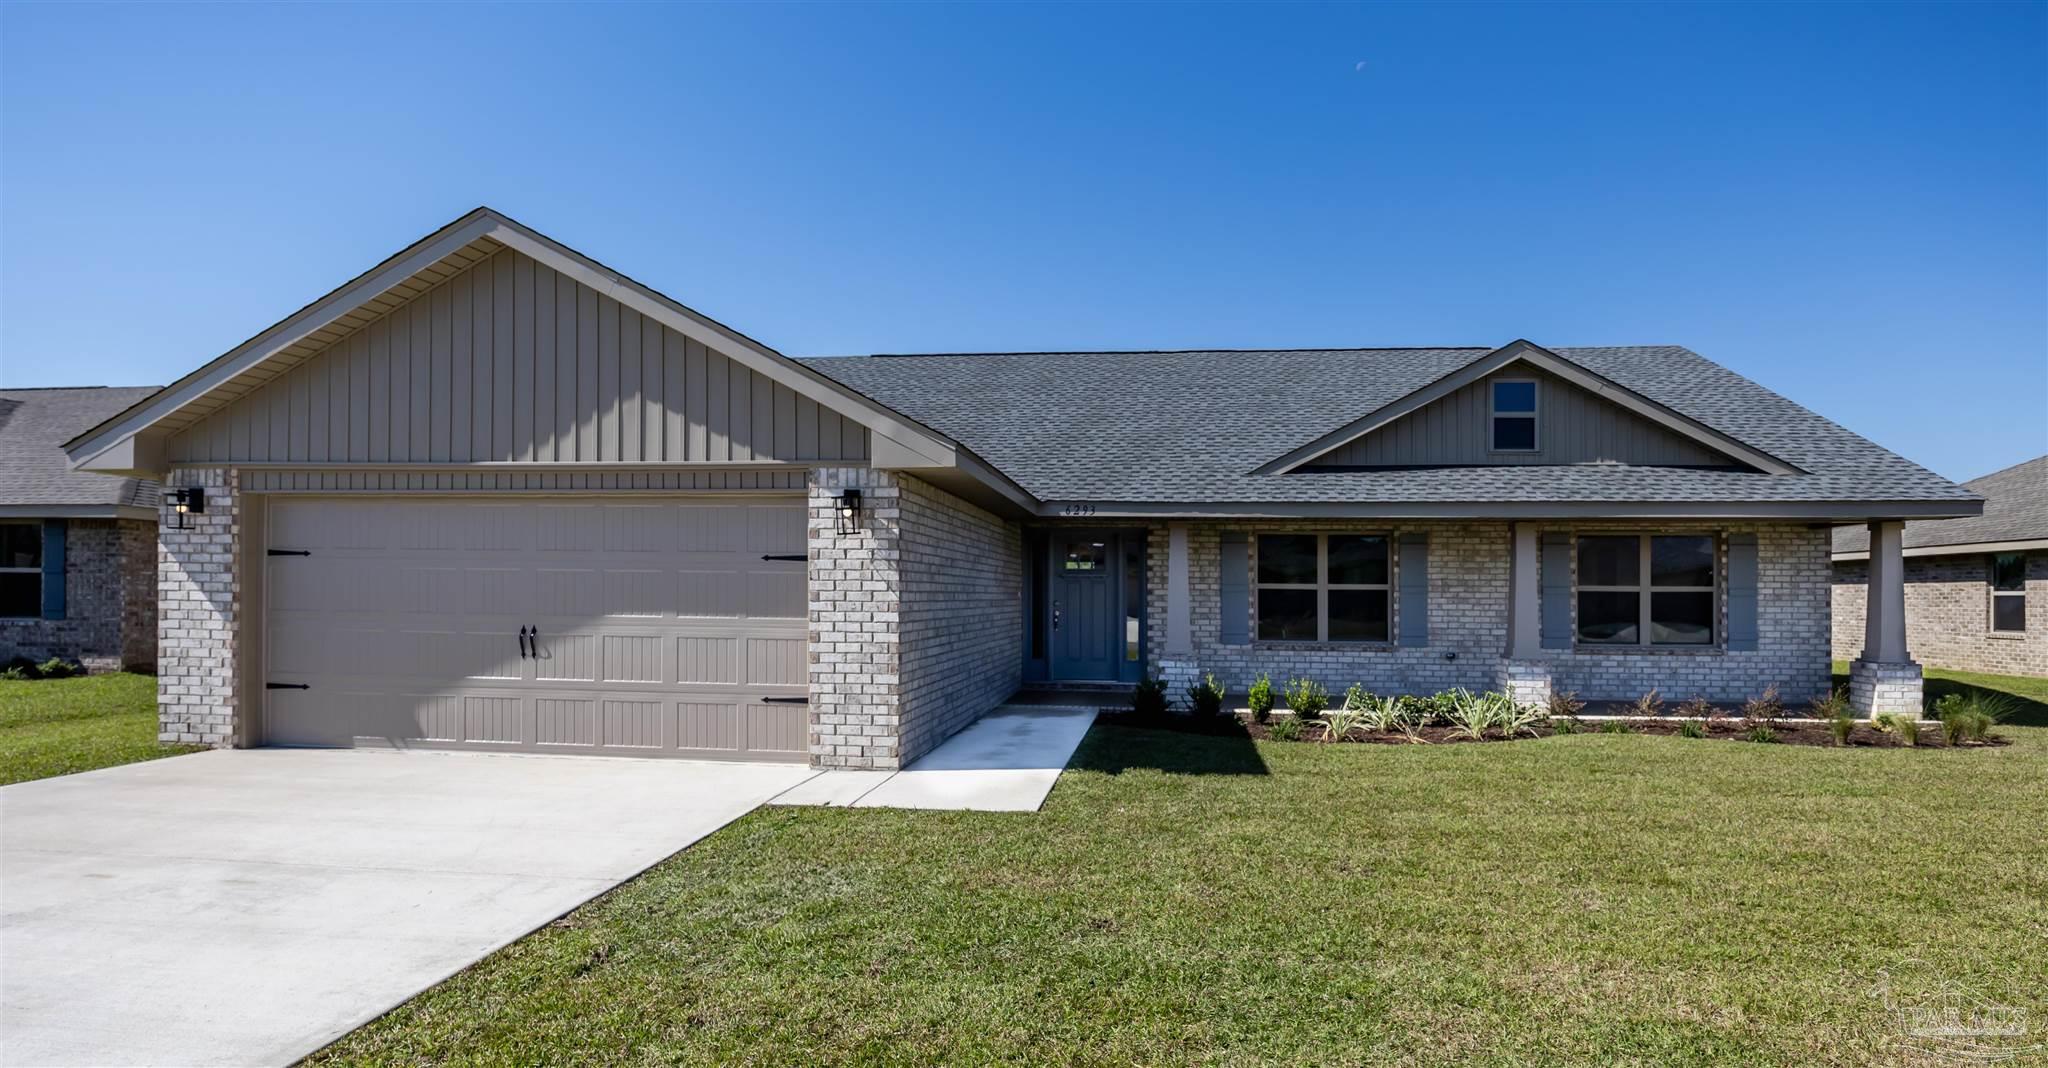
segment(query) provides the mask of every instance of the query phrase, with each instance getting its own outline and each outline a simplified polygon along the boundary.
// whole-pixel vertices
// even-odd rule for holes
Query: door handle
[[[526,659],[528,655],[527,638],[528,640],[528,630],[524,625],[520,629],[518,637],[521,659]]]
[[[1061,628],[1062,612],[1061,605],[1059,601],[1055,600],[1053,604],[1051,624],[1053,630],[1057,631]]]

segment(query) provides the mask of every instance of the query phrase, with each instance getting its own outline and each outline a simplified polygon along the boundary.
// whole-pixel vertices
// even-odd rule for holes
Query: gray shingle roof
[[[1973,496],[1943,478],[1680,346],[1557,348],[1559,356],[1801,469],[1794,475],[1616,465],[1356,470],[1252,475],[1253,468],[1405,395],[1493,351],[1481,348],[973,354],[809,358],[801,362],[959,441],[1042,500],[1205,503],[1364,502],[1678,502],[1971,501]]]
[[[0,390],[0,506],[137,507],[156,509],[158,488],[156,482],[118,476],[70,471],[62,443],[157,391],[158,387],[84,387]]]
[[[2048,539],[2048,456],[2043,456],[1961,484],[1985,499],[1982,516],[1906,522],[1903,530],[1902,545],[1911,548]],[[1867,526],[1838,527],[1834,533],[1834,552],[1868,552],[1869,538]]]

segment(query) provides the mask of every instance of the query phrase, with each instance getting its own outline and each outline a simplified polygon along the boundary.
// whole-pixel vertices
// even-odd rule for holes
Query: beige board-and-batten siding
[[[1310,467],[1361,465],[1544,465],[1609,462],[1651,465],[1733,466],[1732,459],[1538,368],[1517,364],[1467,385],[1409,415],[1314,460]],[[1538,450],[1530,452],[1491,451],[1490,384],[1504,380],[1535,380],[1538,384]]]
[[[870,456],[869,431],[859,423],[514,250],[500,249],[347,333],[328,347],[175,435],[169,455],[177,463],[410,463],[859,462]]]
[[[1378,693],[1433,693],[1457,686],[1477,691],[1501,686],[1508,632],[1512,524],[1505,522],[1361,522],[1263,520],[1188,524],[1193,666],[1240,694],[1261,671],[1280,684],[1292,677],[1314,678],[1337,695],[1354,682]],[[1830,688],[1830,619],[1825,598],[1830,543],[1828,531],[1799,524],[1730,523],[1572,524],[1537,524],[1542,531],[1577,533],[1704,533],[1718,535],[1720,563],[1717,581],[1717,642],[1712,648],[1544,648],[1529,662],[1547,668],[1553,690],[1600,700],[1635,698],[1653,688],[1672,703],[1694,696],[1728,702],[1752,696],[1775,684],[1788,703],[1802,704]],[[1220,537],[1224,533],[1359,533],[1425,536],[1427,547],[1427,629],[1421,644],[1264,642],[1226,643],[1221,638]],[[1754,533],[1757,540],[1757,648],[1731,651],[1727,643],[1728,535]],[[1151,670],[1158,674],[1165,641],[1168,553],[1168,529],[1158,524],[1148,540],[1148,642]],[[1400,616],[1402,597],[1392,596],[1390,635],[1413,629]],[[1402,589],[1401,554],[1391,553],[1390,590]],[[1255,567],[1254,548],[1246,553],[1246,568]]]

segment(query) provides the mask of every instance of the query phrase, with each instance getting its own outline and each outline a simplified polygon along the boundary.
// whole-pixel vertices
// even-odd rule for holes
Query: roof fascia
[[[83,504],[0,504],[0,519],[47,518],[81,519],[102,518],[121,518],[155,522],[158,517],[154,509],[132,505]]]
[[[1284,474],[1378,430],[1519,360],[1529,363],[1626,410],[1658,424],[1704,446],[1730,456],[1769,474],[1799,474],[1799,469],[1577,365],[1523,338],[1480,356],[1463,367],[1255,469],[1252,474]]]
[[[1107,502],[1054,499],[1045,501],[1037,510],[1042,518],[1083,513],[1098,518],[1260,518],[1283,519],[1322,518],[1420,519],[1602,519],[1657,520],[1665,519],[1774,520],[1840,523],[1881,519],[1955,518],[1977,514],[1978,502],[1940,501],[1771,501],[1747,502],[1683,501],[1619,502],[1615,501],[1503,502]]]
[[[1910,547],[1902,550],[1902,557],[1925,557],[1955,555],[1967,555],[2048,550],[2048,538],[1980,542]],[[1869,554],[1868,549],[1860,551],[1832,553],[1832,560],[1838,562],[1868,560]]]

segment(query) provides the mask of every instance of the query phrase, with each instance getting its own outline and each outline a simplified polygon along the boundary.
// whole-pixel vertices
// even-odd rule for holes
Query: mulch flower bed
[[[1366,732],[1355,730],[1339,741],[1344,744],[1416,744],[1416,740],[1434,744],[1511,741],[1565,734],[1630,733],[1652,735],[1679,735],[1682,721],[1674,719],[1578,720],[1574,730],[1559,731],[1549,722],[1509,738],[1494,730],[1480,740],[1454,733],[1454,727],[1430,726],[1417,729],[1414,739],[1399,731]],[[1110,725],[1252,739],[1322,743],[1326,729],[1320,721],[1310,721],[1295,738],[1273,739],[1271,726],[1235,716],[1200,717],[1172,712],[1165,716],[1142,716],[1127,708],[1100,708],[1097,722]],[[1836,747],[1830,726],[1823,723],[1794,723],[1781,720],[1770,724],[1775,744]],[[1758,724],[1736,717],[1707,719],[1704,740],[1754,741],[1749,734]],[[1860,721],[1845,744],[1850,747],[1902,748],[1898,737]],[[1918,734],[1918,748],[1947,748],[1940,725],[1923,725]],[[1959,742],[1957,748],[2002,747],[2010,742],[1994,736],[1982,742]],[[1625,721],[1627,731],[1616,731],[1607,724]]]

